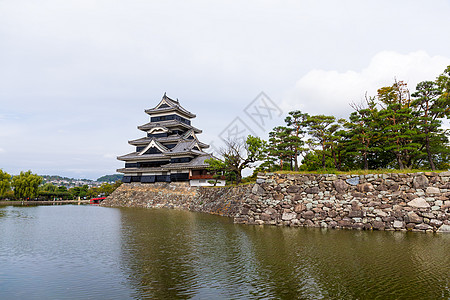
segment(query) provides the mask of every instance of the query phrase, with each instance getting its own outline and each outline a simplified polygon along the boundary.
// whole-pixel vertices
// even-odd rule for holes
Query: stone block
[[[394,220],[393,225],[394,228],[399,229],[403,227],[404,225],[404,223],[403,222],[398,220]]]
[[[319,192],[319,187],[310,187],[308,188],[304,191],[308,194],[318,194]]]
[[[417,175],[419,176],[415,176],[413,180],[413,184],[414,188],[419,189],[423,189],[427,187],[428,187],[429,182],[428,178],[424,175]]]
[[[269,221],[271,220],[271,216],[270,214],[262,213],[261,212],[260,219],[261,220],[265,221]]]
[[[433,229],[432,226],[429,225],[424,223],[422,223],[417,225],[416,224],[415,229],[422,230],[426,230]]]
[[[353,218],[358,217],[362,217],[364,216],[364,212],[361,210],[351,210],[348,215],[349,217]]]
[[[264,213],[269,214],[269,215],[276,214],[277,212],[275,209],[270,207],[271,208],[267,208]]]
[[[429,223],[430,225],[434,227],[438,227],[442,225],[443,223],[444,222],[436,219],[431,219]]]
[[[302,203],[295,205],[294,210],[297,213],[301,212],[305,210],[306,210],[306,205]]]
[[[266,192],[265,191],[259,184],[254,184],[253,188],[252,189],[252,193],[256,195],[262,195]]]
[[[294,185],[290,185],[287,189],[286,191],[289,193],[296,193],[298,192],[300,188],[298,186]]]
[[[372,223],[372,227],[377,230],[384,230],[385,228],[385,223],[381,221],[373,221]]]
[[[337,192],[341,193],[346,191],[348,189],[348,185],[345,181],[338,179],[340,180],[337,180],[333,181],[333,185]]]
[[[274,200],[280,201],[285,198],[284,197],[284,195],[282,193],[278,193],[273,196]]]
[[[296,218],[297,216],[297,214],[293,212],[286,212],[282,214],[282,220],[285,221],[289,221]]]
[[[446,209],[450,208],[450,201],[444,201],[443,206],[442,204],[441,209],[445,210]]]
[[[360,180],[359,176],[357,177],[353,177],[346,179],[346,183],[347,183],[351,185],[355,186],[359,184]]]
[[[315,218],[314,217],[315,215],[313,211],[308,210],[308,211],[303,212],[302,216],[303,218],[308,220],[309,219]]]
[[[416,225],[415,223],[408,223],[407,225],[406,223],[406,228],[409,230],[413,229]]]
[[[445,224],[441,226],[437,231],[439,233],[450,233],[450,225]]]
[[[361,183],[363,184],[358,184],[357,186],[357,190],[361,193],[365,193],[374,191],[374,188],[372,184],[370,183]]]
[[[338,212],[334,210],[330,210],[329,212],[328,210],[328,215],[329,217],[334,218],[338,215]]]
[[[352,226],[352,222],[351,220],[343,219],[345,220],[341,220],[337,222],[339,224],[337,225],[341,227],[345,227],[347,228]]]
[[[429,208],[430,206],[425,199],[421,198],[415,198],[407,203],[407,205],[412,207],[419,208]]]
[[[426,189],[426,193],[429,194],[438,194],[440,193],[440,189],[436,187],[427,187]]]
[[[423,218],[418,215],[414,212],[410,211],[412,212],[408,212],[408,213],[405,217],[405,221],[408,223],[414,223],[419,224],[423,222]]]
[[[358,223],[360,222],[352,224],[351,228],[352,227],[354,229],[360,230],[364,229],[365,225],[362,223]]]
[[[315,225],[313,221],[309,219],[304,222],[305,226],[310,227],[314,227]]]

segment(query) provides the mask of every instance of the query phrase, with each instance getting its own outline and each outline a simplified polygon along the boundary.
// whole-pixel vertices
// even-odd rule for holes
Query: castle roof
[[[183,155],[188,156],[192,156],[205,155],[199,142],[195,139],[191,140],[180,140],[174,148],[169,149],[163,145],[157,140],[151,138],[147,146],[142,150],[138,152],[133,152],[122,156],[118,156],[117,159],[125,161],[144,160],[171,159],[170,157]],[[160,153],[146,154],[144,153],[152,147],[158,149]]]
[[[138,126],[138,129],[143,131],[147,131],[153,128],[159,127],[163,127],[164,128],[169,129],[177,127],[182,128],[188,130],[193,129],[195,133],[202,133],[202,130],[199,129],[185,123],[178,120],[164,120],[166,121],[151,122]]]
[[[182,114],[183,114],[189,118],[194,118],[197,116],[196,115],[190,112],[181,106],[178,100],[174,100],[170,98],[164,94],[161,100],[158,105],[151,109],[149,109],[145,110],[146,113],[150,115],[169,112],[176,111]]]
[[[171,163],[163,165],[158,167],[138,168],[124,168],[116,170],[119,172],[151,172],[166,171],[180,169],[203,169],[209,167],[209,164],[204,160],[213,158],[212,154],[207,154],[203,153],[205,154],[196,157],[189,162],[185,163]]]

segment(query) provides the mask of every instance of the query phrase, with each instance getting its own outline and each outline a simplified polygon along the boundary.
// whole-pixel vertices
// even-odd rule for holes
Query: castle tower
[[[212,158],[212,155],[202,151],[210,146],[199,141],[197,137],[202,131],[192,126],[190,121],[197,116],[181,106],[178,100],[174,100],[164,95],[156,107],[144,111],[150,116],[150,122],[137,127],[146,133],[145,137],[127,142],[136,148],[134,152],[118,157],[118,159],[125,162],[125,168],[116,170],[124,174],[123,183],[136,182],[147,183],[189,181],[191,186],[209,185],[208,180],[212,179],[212,175],[207,171],[208,164],[204,160]],[[220,180],[219,185],[225,185],[224,180]]]

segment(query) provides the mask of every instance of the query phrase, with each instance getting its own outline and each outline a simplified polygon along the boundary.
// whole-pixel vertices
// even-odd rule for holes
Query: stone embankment
[[[258,183],[252,188],[252,194],[248,196],[239,215],[234,218],[236,223],[281,225],[314,227],[389,230],[436,231],[442,232],[450,230],[450,171],[441,173],[373,174],[356,176],[327,174],[298,175],[284,174],[259,174]]]
[[[436,173],[429,173],[346,175],[322,174],[258,174],[257,184],[233,187],[205,187],[195,188],[183,183],[159,184],[124,184],[101,204],[105,206],[147,207],[151,208],[163,207],[210,213],[234,218],[235,223],[286,226],[298,226],[332,228],[341,228],[373,230],[390,230],[438,232],[450,232],[450,172]]]
[[[239,214],[244,201],[247,195],[251,193],[252,186],[224,187],[190,187],[188,183],[178,183],[156,183],[152,184],[130,183],[123,184],[102,202],[101,206],[122,207],[165,208],[185,210],[221,215],[222,216],[233,217]]]

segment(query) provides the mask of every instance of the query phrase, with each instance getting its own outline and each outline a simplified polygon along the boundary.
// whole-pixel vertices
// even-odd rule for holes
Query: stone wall
[[[132,183],[124,183],[102,202],[102,206],[123,207],[165,208],[187,210],[221,215],[222,216],[233,217],[239,213],[246,195],[251,193],[252,186],[224,187],[190,187],[188,183],[183,182],[175,183],[156,183],[152,184]]]
[[[216,214],[223,216],[233,217],[236,223],[287,226],[297,226],[378,230],[404,230],[438,232],[450,231],[450,172],[437,173],[373,174],[356,176],[325,174],[258,174],[257,184],[232,187],[189,187],[187,183],[124,184],[103,202],[103,206],[140,207],[156,208],[161,207],[179,209]]]
[[[390,174],[373,174],[356,176],[325,174],[299,175],[283,174],[259,174],[257,182],[248,196],[239,214],[235,218],[235,223],[260,224],[337,228],[389,230],[438,231],[442,232],[450,230],[450,172],[436,173],[428,173]]]

